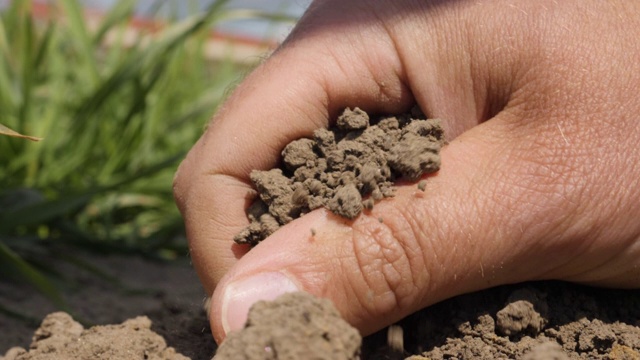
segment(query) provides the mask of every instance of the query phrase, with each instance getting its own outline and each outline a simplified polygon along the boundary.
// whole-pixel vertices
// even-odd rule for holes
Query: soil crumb
[[[143,316],[130,319],[118,325],[95,326],[87,330],[79,323],[73,320],[67,313],[57,312],[48,315],[34,334],[29,350],[18,348],[11,348],[2,359],[7,360],[71,359],[131,359],[182,360],[188,359],[167,345],[162,337],[151,330],[151,322],[147,317]]]
[[[529,360],[546,359],[640,359],[640,290],[624,290],[599,289],[558,282],[541,282],[500,287],[457,297],[420,311],[399,323],[405,330],[405,344],[409,354],[421,354],[408,357],[412,360],[469,359],[525,359]],[[366,338],[362,354],[367,358],[367,344],[370,340]]]
[[[333,359],[344,360],[359,359],[360,349],[362,339],[358,331],[342,319],[330,300],[317,298],[307,293],[297,292],[285,294],[272,301],[260,301],[253,305],[249,312],[247,322],[243,330],[229,334],[216,353],[215,360],[236,359],[258,360],[285,359]]]
[[[547,322],[546,318],[539,311],[546,315],[548,307],[542,295],[538,296],[533,290],[527,288],[514,292],[510,297],[507,305],[496,314],[496,326],[497,332],[504,335],[511,336],[528,333],[533,336],[538,335],[543,329]]]
[[[377,201],[394,195],[394,180],[401,178],[411,181],[419,181],[423,175],[438,171],[440,167],[440,150],[444,143],[443,130],[439,119],[428,119],[416,108],[410,113],[397,116],[385,116],[373,118],[359,108],[345,110],[338,118],[335,127],[315,130],[312,139],[304,138],[289,143],[282,152],[283,164],[281,168],[264,171],[255,170],[249,175],[260,196],[247,211],[250,225],[234,238],[237,243],[255,245],[273,233],[281,226],[319,207],[325,207],[335,214],[352,220],[365,209],[371,209]]]

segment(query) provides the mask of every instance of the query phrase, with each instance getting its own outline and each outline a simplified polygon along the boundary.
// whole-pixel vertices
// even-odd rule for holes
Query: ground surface
[[[67,300],[74,312],[74,318],[84,320],[86,329],[95,324],[119,324],[128,319],[133,319],[139,316],[146,316],[152,321],[151,330],[163,337],[167,344],[181,354],[193,359],[210,359],[215,350],[215,344],[210,334],[209,326],[202,308],[203,292],[187,257],[171,262],[163,262],[124,255],[101,256],[96,254],[76,253],[75,255],[82,258],[107,274],[118,280],[119,284],[86,270],[52,261],[51,267],[65,276],[65,282],[59,285],[64,291]],[[58,310],[30,286],[0,281],[0,305],[27,316],[30,320],[17,319],[0,312],[0,356],[15,346],[29,348],[33,334],[47,314]],[[125,328],[119,331],[126,333]]]
[[[509,359],[514,358],[543,359],[640,359],[640,290],[621,290],[597,289],[556,282],[540,283],[506,286],[458,297],[433,306],[400,322],[404,332],[405,355],[389,350],[386,330],[364,339],[362,359],[400,359],[410,355],[425,354],[413,359]],[[133,319],[124,325],[99,328],[84,332],[95,337],[97,331],[104,347],[96,346],[89,348],[96,359],[96,348],[107,356],[110,348],[123,348],[114,337],[130,340],[129,346],[141,348],[156,359],[209,359],[216,349],[201,307],[203,295],[195,275],[186,259],[172,263],[164,263],[127,256],[98,256],[84,254],[85,258],[126,285],[127,290],[93,274],[72,268],[65,291],[67,299],[79,316],[95,324],[119,324],[128,319]],[[31,323],[0,314],[0,355],[16,345],[28,349],[35,330],[48,313],[56,309],[29,287],[0,281],[0,304],[23,313],[35,320]],[[57,332],[78,333],[78,326],[57,314]],[[147,316],[151,321],[149,332],[145,328],[149,322],[137,316]],[[143,340],[137,341],[131,334],[142,334]],[[131,358],[144,358],[130,351]]]

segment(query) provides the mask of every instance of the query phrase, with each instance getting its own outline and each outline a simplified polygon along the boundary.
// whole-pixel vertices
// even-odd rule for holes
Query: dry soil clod
[[[69,315],[63,312],[57,312],[48,315],[43,321],[39,329],[34,333],[33,340],[28,350],[15,348],[4,358],[0,354],[0,358],[11,360],[68,359],[146,359],[169,360],[188,360],[188,358],[176,352],[174,348],[168,347],[164,339],[159,335],[151,330],[151,321],[145,316],[127,320],[121,324],[97,326],[86,329]]]
[[[237,359],[256,360],[315,359],[320,360],[324,359],[351,360],[359,359],[361,340],[359,332],[342,319],[331,301],[326,299],[317,298],[307,293],[298,292],[285,294],[272,301],[260,301],[251,307],[245,327],[240,331],[231,333],[218,349],[214,360]]]
[[[426,174],[438,171],[440,166],[440,150],[445,142],[440,120],[426,119],[418,109],[403,115],[372,118],[359,108],[345,110],[338,118],[335,127],[316,130],[311,139],[305,138],[292,141],[282,150],[283,168],[266,171],[253,171],[250,177],[260,196],[247,212],[251,224],[233,239],[238,243],[255,245],[273,233],[279,227],[319,207],[325,207],[335,214],[353,220],[365,209],[371,210],[376,202],[395,195],[394,181],[399,178],[416,181]],[[424,185],[418,185],[423,191]]]

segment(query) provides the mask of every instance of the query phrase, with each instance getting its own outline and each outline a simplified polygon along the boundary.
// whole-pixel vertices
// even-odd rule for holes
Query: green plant
[[[55,302],[60,304],[60,296],[43,275],[37,261],[40,248],[51,249],[61,245],[86,248],[91,250],[132,252],[165,258],[187,253],[186,244],[176,235],[182,233],[182,223],[171,196],[171,182],[177,163],[199,136],[208,119],[223,97],[227,86],[238,78],[245,68],[230,61],[209,62],[204,56],[203,50],[209,38],[211,24],[230,16],[256,16],[256,12],[244,13],[226,11],[224,0],[216,1],[204,12],[178,22],[165,23],[160,31],[143,33],[132,42],[128,41],[127,31],[136,1],[120,0],[104,17],[96,29],[89,29],[78,0],[60,0],[55,3],[52,17],[46,21],[33,19],[30,0],[14,0],[0,15],[0,125],[0,134],[31,134],[44,137],[44,141],[34,143],[11,137],[0,136],[0,266],[6,275],[29,281]]]

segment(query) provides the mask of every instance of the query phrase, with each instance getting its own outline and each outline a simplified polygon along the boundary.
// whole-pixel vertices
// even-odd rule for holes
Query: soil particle
[[[640,352],[634,350],[628,346],[616,344],[612,348],[612,350],[609,354],[611,360],[640,360]]]
[[[520,300],[508,305],[497,314],[497,328],[500,333],[509,336],[516,335],[527,332],[537,335],[543,328],[545,321],[538,312],[536,312],[532,304],[528,301]]]
[[[424,142],[423,137],[413,134],[406,134],[399,143],[392,147],[389,153],[388,160],[391,168],[410,181],[417,181],[425,173],[433,172],[438,170],[440,166],[440,160],[439,153],[440,145],[436,142],[430,143]]]
[[[39,329],[34,333],[33,340],[28,350],[14,348],[4,356],[4,360],[34,360],[55,358],[60,359],[133,359],[180,360],[188,358],[179,354],[172,348],[167,346],[163,338],[159,335],[151,331],[151,321],[146,317],[137,317],[126,321],[119,325],[95,326],[86,331],[81,324],[74,321],[69,314],[57,312],[49,315],[44,319]]]
[[[605,352],[610,349],[615,342],[616,336],[612,329],[606,326],[599,320],[594,320],[585,325],[587,325],[579,335],[578,340],[578,350],[585,352],[591,352],[595,351],[601,353]]]
[[[328,204],[334,213],[349,219],[353,219],[362,211],[363,207],[361,194],[353,183],[348,184],[339,188],[336,192],[334,196]]]
[[[402,327],[395,325],[393,325],[388,328],[387,341],[389,348],[399,353],[404,353],[404,337]]]
[[[282,152],[282,156],[285,163],[291,169],[296,169],[308,163],[306,162],[315,162],[318,157],[314,150],[315,142],[311,139],[302,139],[289,143]]]
[[[305,138],[292,141],[282,151],[282,168],[265,171],[254,171],[249,175],[260,196],[247,212],[251,224],[234,238],[237,243],[255,245],[270,235],[279,227],[319,207],[325,207],[337,215],[353,220],[365,209],[372,209],[375,203],[385,198],[395,196],[393,182],[399,178],[416,181],[426,174],[436,172],[440,166],[439,152],[444,143],[444,137],[440,121],[436,119],[427,120],[418,109],[400,116],[372,118],[359,108],[345,110],[338,118],[334,128],[316,130],[310,139]]]
[[[356,107],[354,110],[346,109],[341,116],[338,117],[337,122],[337,128],[344,130],[359,130],[367,128],[369,125],[369,117],[367,113]]]
[[[543,296],[536,293],[529,289],[523,289],[513,293],[508,300],[508,304],[496,314],[497,320],[496,324],[498,332],[504,335],[511,336],[526,333],[534,336],[540,333],[543,329],[547,322],[545,316],[547,312],[548,308]]]
[[[344,321],[329,300],[317,298],[304,292],[284,294],[273,301],[261,301],[253,305],[250,309],[247,322],[243,330],[231,333],[219,348],[214,359],[218,360],[229,359],[265,360],[270,359],[359,359],[361,338],[357,330]]]

